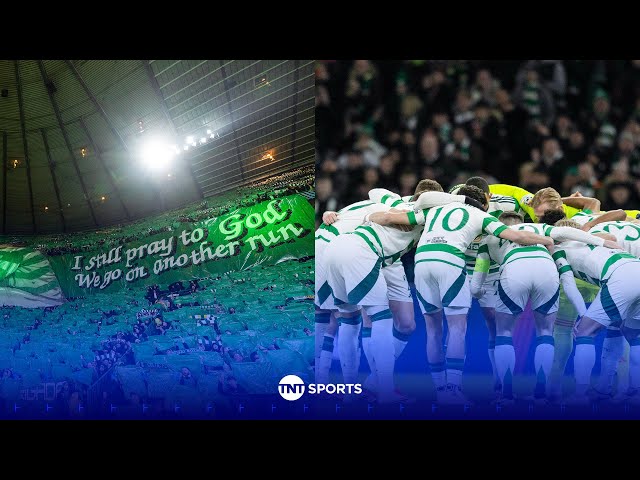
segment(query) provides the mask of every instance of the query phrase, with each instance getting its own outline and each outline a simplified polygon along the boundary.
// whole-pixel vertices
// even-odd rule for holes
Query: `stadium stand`
[[[565,196],[577,191],[601,199],[603,210],[637,208],[640,187],[640,60],[530,60],[526,61],[452,60],[356,61],[320,61],[316,63],[317,214],[361,200],[372,187],[383,187],[407,196],[420,178],[435,178],[446,188],[462,182],[471,175],[481,175],[495,182],[517,185],[533,192],[542,187],[552,186]]]
[[[49,403],[60,416],[109,416],[116,409],[139,417],[141,405],[150,405],[150,415],[171,411],[177,402],[185,412],[204,412],[211,401],[224,407],[244,395],[257,395],[272,392],[285,371],[309,379],[313,362],[313,299],[314,265],[311,251],[310,256],[266,266],[183,281],[172,285],[133,286],[117,295],[102,293],[69,299],[61,305],[37,309],[8,306],[0,307],[0,321],[3,332],[0,341],[0,416],[6,415],[17,407],[26,409]],[[313,166],[297,169],[187,207],[127,225],[115,226],[100,232],[30,237],[1,237],[0,243],[35,246],[47,256],[86,251],[99,247],[123,244],[135,238],[178,228],[183,223],[224,214],[237,208],[295,193],[313,199]]]

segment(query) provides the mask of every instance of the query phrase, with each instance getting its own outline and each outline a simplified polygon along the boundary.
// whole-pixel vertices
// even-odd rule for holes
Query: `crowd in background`
[[[57,234],[34,237],[30,240],[37,244],[40,251],[49,256],[86,252],[99,248],[112,248],[130,242],[162,233],[166,233],[185,228],[182,224],[193,223],[227,214],[239,208],[248,207],[264,201],[280,198],[293,194],[312,191],[314,183],[314,166],[310,165],[272,176],[265,180],[254,182],[234,190],[170,212],[124,225],[115,226],[95,232],[84,232],[68,234]],[[25,238],[2,237],[0,243],[18,244]]]
[[[364,198],[372,187],[383,187],[403,195],[411,194],[420,178],[435,178],[446,189],[473,175],[482,175],[491,182],[517,185],[533,192],[542,187],[552,186],[566,196],[576,191],[601,199],[603,210],[619,208],[636,209],[640,201],[640,60],[563,60],[485,61],[481,60],[341,61],[323,60],[316,63],[316,214],[337,209]]]
[[[138,399],[128,396],[117,374],[117,367],[137,369],[152,380],[156,374],[175,373],[172,382],[196,389],[203,376],[213,376],[219,380],[218,395],[247,394],[248,381],[239,382],[233,371],[238,364],[269,362],[268,352],[289,348],[281,341],[312,337],[311,302],[314,270],[309,256],[297,260],[270,266],[257,266],[248,271],[230,272],[172,284],[160,289],[160,285],[136,286],[116,297],[103,294],[71,299],[61,306],[33,309],[11,306],[0,306],[0,320],[4,333],[0,341],[0,418],[5,414],[23,389],[38,383],[56,383],[62,390],[56,393],[59,404],[56,411],[78,416],[77,404],[87,405],[89,389],[99,381],[108,405],[129,406],[137,401],[152,402],[159,394],[137,392]],[[166,357],[186,359],[183,365],[178,359],[167,365]],[[212,354],[219,355],[219,362],[209,363]],[[173,288],[177,283],[183,285],[180,290]]]

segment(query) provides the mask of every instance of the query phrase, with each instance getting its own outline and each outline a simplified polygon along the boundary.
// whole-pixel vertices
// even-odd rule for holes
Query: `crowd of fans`
[[[419,178],[433,178],[447,188],[473,175],[481,175],[493,182],[514,184],[534,192],[541,187],[552,186],[566,196],[576,191],[601,199],[603,209],[638,208],[640,196],[640,61],[569,60],[487,61],[478,60],[348,61],[325,61],[316,63],[316,125],[317,211],[334,210],[363,199],[372,187],[385,187],[402,195],[411,194]]]
[[[55,407],[57,412],[70,416],[85,416],[89,405],[98,406],[103,414],[112,415],[112,406],[140,414],[139,405],[148,404],[157,412],[171,410],[167,402],[175,388],[191,389],[188,397],[219,395],[232,398],[252,393],[261,377],[239,376],[235,366],[264,364],[265,369],[272,371],[270,352],[290,353],[300,359],[305,370],[313,360],[313,355],[304,357],[282,341],[312,340],[313,256],[307,256],[275,265],[258,265],[241,272],[227,272],[204,277],[147,286],[132,284],[116,296],[105,293],[69,298],[61,306],[32,309],[10,306],[0,307],[0,324],[4,332],[0,339],[0,416],[4,416],[17,404],[25,412],[45,396],[42,385],[55,385]],[[238,208],[295,193],[307,193],[313,190],[314,166],[309,165],[178,211],[170,212],[134,224],[98,232],[21,238],[12,243],[38,246],[49,256],[115,245],[176,228],[183,222],[192,222],[225,214]],[[131,384],[126,381],[126,372],[144,381]],[[151,388],[163,378],[167,383],[163,388]],[[212,380],[216,388],[207,390]],[[98,391],[99,401],[92,400]]]
[[[281,339],[311,337],[313,277],[314,271],[309,256],[295,262],[257,267],[247,272],[231,272],[163,286],[134,287],[114,303],[113,297],[79,297],[60,306],[34,310],[11,306],[0,307],[4,339],[13,338],[10,345],[0,346],[0,363],[10,367],[0,369],[0,412],[14,400],[8,385],[24,388],[25,377],[35,373],[41,383],[58,382],[57,405],[70,415],[77,415],[77,411],[68,410],[87,403],[89,388],[99,383],[105,392],[103,401],[113,405],[129,406],[139,400],[152,403],[159,399],[142,394],[128,395],[116,374],[118,367],[140,368],[153,377],[153,368],[161,367],[179,373],[177,383],[184,387],[198,388],[201,375],[214,376],[218,382],[218,395],[247,395],[247,384],[239,383],[232,370],[238,363],[264,363],[266,352],[282,349]],[[174,369],[157,359],[168,358],[200,358],[200,367],[184,366]],[[218,354],[220,364],[210,365],[201,354]],[[85,374],[82,380],[75,379],[75,374]],[[33,323],[25,323],[24,318],[31,318]],[[59,368],[65,368],[65,373],[59,373]],[[245,338],[256,338],[248,343]],[[79,355],[69,354],[70,349]]]
[[[151,218],[137,221],[127,225],[120,225],[94,232],[86,232],[71,234],[58,234],[33,237],[32,241],[35,242],[41,252],[50,256],[87,252],[99,248],[113,248],[143,238],[184,228],[183,223],[193,223],[227,214],[238,208],[248,207],[260,202],[279,198],[297,193],[313,191],[314,185],[314,166],[310,165],[281,174],[275,175],[264,181],[255,182],[227,193],[210,198],[198,203]],[[22,238],[2,237],[0,242],[5,243],[19,244]]]

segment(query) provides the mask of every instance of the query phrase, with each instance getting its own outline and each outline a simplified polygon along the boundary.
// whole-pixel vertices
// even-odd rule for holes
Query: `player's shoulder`
[[[541,228],[543,229],[548,226],[548,224],[539,222],[532,222],[530,223],[526,223],[526,225],[528,225],[532,226],[536,228]],[[520,224],[518,225],[522,225],[524,224]]]
[[[526,196],[530,196],[533,197],[533,194],[521,187],[505,184],[493,184],[489,186],[489,188],[491,193],[494,194],[503,195],[511,197],[518,199],[518,197],[523,198]]]
[[[574,207],[569,206],[563,203],[562,206],[564,212],[567,218],[570,219],[574,217],[579,213],[583,211]],[[587,210],[584,214],[586,216],[591,214],[591,212]]]
[[[508,203],[515,204],[517,203],[514,197],[495,193],[492,193],[490,198],[490,202],[495,203]]]
[[[488,217],[494,220],[498,220],[487,212],[468,204],[454,202],[448,205],[455,205],[454,209],[455,208],[462,208],[469,213],[472,218],[484,219]]]
[[[338,213],[344,211],[349,211],[365,207],[373,204],[376,203],[368,199],[365,200],[359,201],[346,206],[339,210]]]

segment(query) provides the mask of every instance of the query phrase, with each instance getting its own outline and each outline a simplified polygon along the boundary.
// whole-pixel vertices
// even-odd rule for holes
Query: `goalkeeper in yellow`
[[[563,209],[566,218],[570,219],[579,212],[588,211],[587,213],[600,212],[600,201],[594,198],[584,197],[578,193],[576,193],[568,197],[561,197],[559,193],[554,189],[550,187],[544,188],[533,194],[522,188],[504,184],[494,184],[489,187],[492,194],[507,196],[514,198],[520,208],[530,217],[533,222],[537,222],[546,210]],[[624,221],[635,221],[640,214],[640,210],[625,210],[626,218],[608,218],[602,221],[613,221],[617,220]]]

